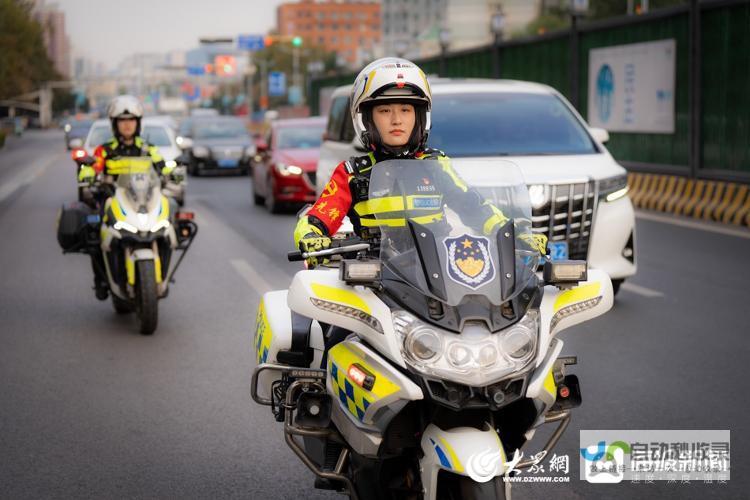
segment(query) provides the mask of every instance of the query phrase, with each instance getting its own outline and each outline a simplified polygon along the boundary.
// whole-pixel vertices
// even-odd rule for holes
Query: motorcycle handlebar
[[[313,252],[307,252],[295,251],[287,253],[287,257],[290,262],[301,261],[311,257],[317,257],[328,256],[358,251],[367,250],[370,248],[370,244],[366,243],[357,243],[359,244],[345,245]]]

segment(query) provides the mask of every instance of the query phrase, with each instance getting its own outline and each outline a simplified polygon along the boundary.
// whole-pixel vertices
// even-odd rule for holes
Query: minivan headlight
[[[522,370],[534,357],[539,328],[538,311],[532,309],[521,320],[505,330],[493,333],[489,331],[484,323],[478,322],[468,323],[461,334],[444,331],[427,324],[405,311],[393,311],[392,318],[395,332],[400,341],[402,355],[409,366],[425,375],[477,387],[485,386],[494,383],[515,372]]]
[[[610,178],[602,179],[599,183],[599,196],[608,202],[612,202],[625,196],[628,192],[627,175],[619,175]]]

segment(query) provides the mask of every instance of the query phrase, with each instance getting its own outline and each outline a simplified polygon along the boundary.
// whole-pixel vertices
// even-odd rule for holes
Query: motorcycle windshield
[[[497,306],[521,293],[534,275],[541,255],[532,245],[531,205],[526,184],[518,167],[513,162],[502,160],[475,160],[462,162],[462,170],[471,176],[468,183],[458,176],[447,158],[438,160],[390,160],[378,163],[372,168],[369,185],[369,199],[355,207],[362,216],[362,225],[380,228],[380,257],[385,267],[414,288],[451,306],[459,305],[468,296],[483,296]]]
[[[128,157],[117,160],[117,179],[116,183],[118,188],[122,188],[125,193],[127,198],[132,202],[134,206],[145,209],[150,205],[155,187],[160,185],[160,180],[158,175],[153,167],[151,158],[147,157]]]

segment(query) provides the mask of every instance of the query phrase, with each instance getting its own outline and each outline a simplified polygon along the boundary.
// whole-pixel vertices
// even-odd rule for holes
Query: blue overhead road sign
[[[239,50],[255,51],[260,50],[264,48],[264,37],[261,35],[238,35],[237,41],[237,45]]]

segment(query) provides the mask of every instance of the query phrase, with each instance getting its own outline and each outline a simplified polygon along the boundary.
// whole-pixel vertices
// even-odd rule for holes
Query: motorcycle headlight
[[[405,311],[395,311],[392,316],[395,331],[401,342],[401,352],[406,362],[417,371],[426,375],[477,387],[490,385],[515,372],[522,370],[533,358],[536,351],[536,341],[538,334],[538,312],[532,309],[521,320],[509,328],[499,332],[491,333],[483,323],[469,323],[460,335],[438,329],[426,324]]]
[[[165,166],[169,168],[173,168],[177,166],[177,164],[175,160],[168,160],[165,162]]]
[[[201,146],[194,146],[192,152],[195,157],[202,158],[204,158],[209,156],[209,151],[207,147]]]

